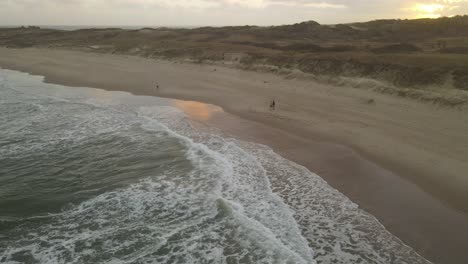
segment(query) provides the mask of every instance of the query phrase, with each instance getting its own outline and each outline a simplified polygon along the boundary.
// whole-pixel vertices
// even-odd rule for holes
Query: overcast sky
[[[0,0],[0,25],[137,25],[160,26],[245,25],[273,25],[294,23],[309,20],[314,20],[323,24],[330,24],[347,22],[364,21],[383,18],[411,18],[449,16],[457,14],[468,14],[468,0],[319,0]]]

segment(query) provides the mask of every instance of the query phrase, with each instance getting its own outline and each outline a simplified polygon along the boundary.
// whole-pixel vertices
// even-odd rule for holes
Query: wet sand
[[[424,256],[438,263],[468,263],[468,254],[465,249],[468,244],[468,137],[468,118],[466,111],[442,108],[405,99],[379,94],[365,90],[330,86],[299,79],[287,80],[272,74],[249,72],[234,69],[202,65],[181,64],[130,57],[67,51],[30,49],[16,50],[0,48],[0,67],[28,72],[46,76],[46,81],[72,86],[83,86],[126,91],[139,94],[194,100],[223,106],[227,113],[217,112],[209,118],[195,117],[216,126],[237,137],[268,145],[283,156],[309,168],[376,217],[392,232]],[[272,112],[267,108],[271,99],[277,100],[277,109]],[[158,90],[155,86],[156,82],[161,86]],[[367,103],[373,98],[374,103]]]

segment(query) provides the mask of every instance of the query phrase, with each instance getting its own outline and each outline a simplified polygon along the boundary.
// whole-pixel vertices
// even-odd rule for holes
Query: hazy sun
[[[441,4],[417,4],[419,5],[415,6],[414,10],[418,12],[418,17],[423,17],[434,18],[439,17],[441,16],[440,12],[444,10],[445,6]]]
[[[443,10],[445,6],[440,4],[421,4],[416,7],[416,9],[419,11],[427,13],[434,13]]]

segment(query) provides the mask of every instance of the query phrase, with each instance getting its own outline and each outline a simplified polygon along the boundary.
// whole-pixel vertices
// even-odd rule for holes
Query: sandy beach
[[[193,116],[196,120],[209,123],[236,137],[268,145],[285,157],[305,166],[322,177],[330,184],[376,217],[390,231],[424,256],[436,263],[467,263],[468,255],[465,250],[468,243],[468,117],[465,110],[438,106],[361,89],[331,86],[302,79],[287,79],[273,74],[244,71],[220,66],[188,64],[151,60],[137,57],[48,49],[14,49],[0,48],[0,67],[45,76],[47,82],[73,86],[81,86],[126,91],[136,94],[182,99],[212,104],[222,107],[225,112]],[[276,103],[275,111],[269,110],[269,102],[274,99]],[[205,107],[194,102],[191,107]]]

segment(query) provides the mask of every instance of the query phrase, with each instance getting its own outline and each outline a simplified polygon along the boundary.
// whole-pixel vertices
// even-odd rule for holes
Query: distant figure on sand
[[[274,111],[276,106],[276,104],[275,100],[272,100],[271,104],[270,105],[270,110]]]
[[[158,93],[159,89],[159,84],[157,83],[154,84],[153,92],[156,94]]]

